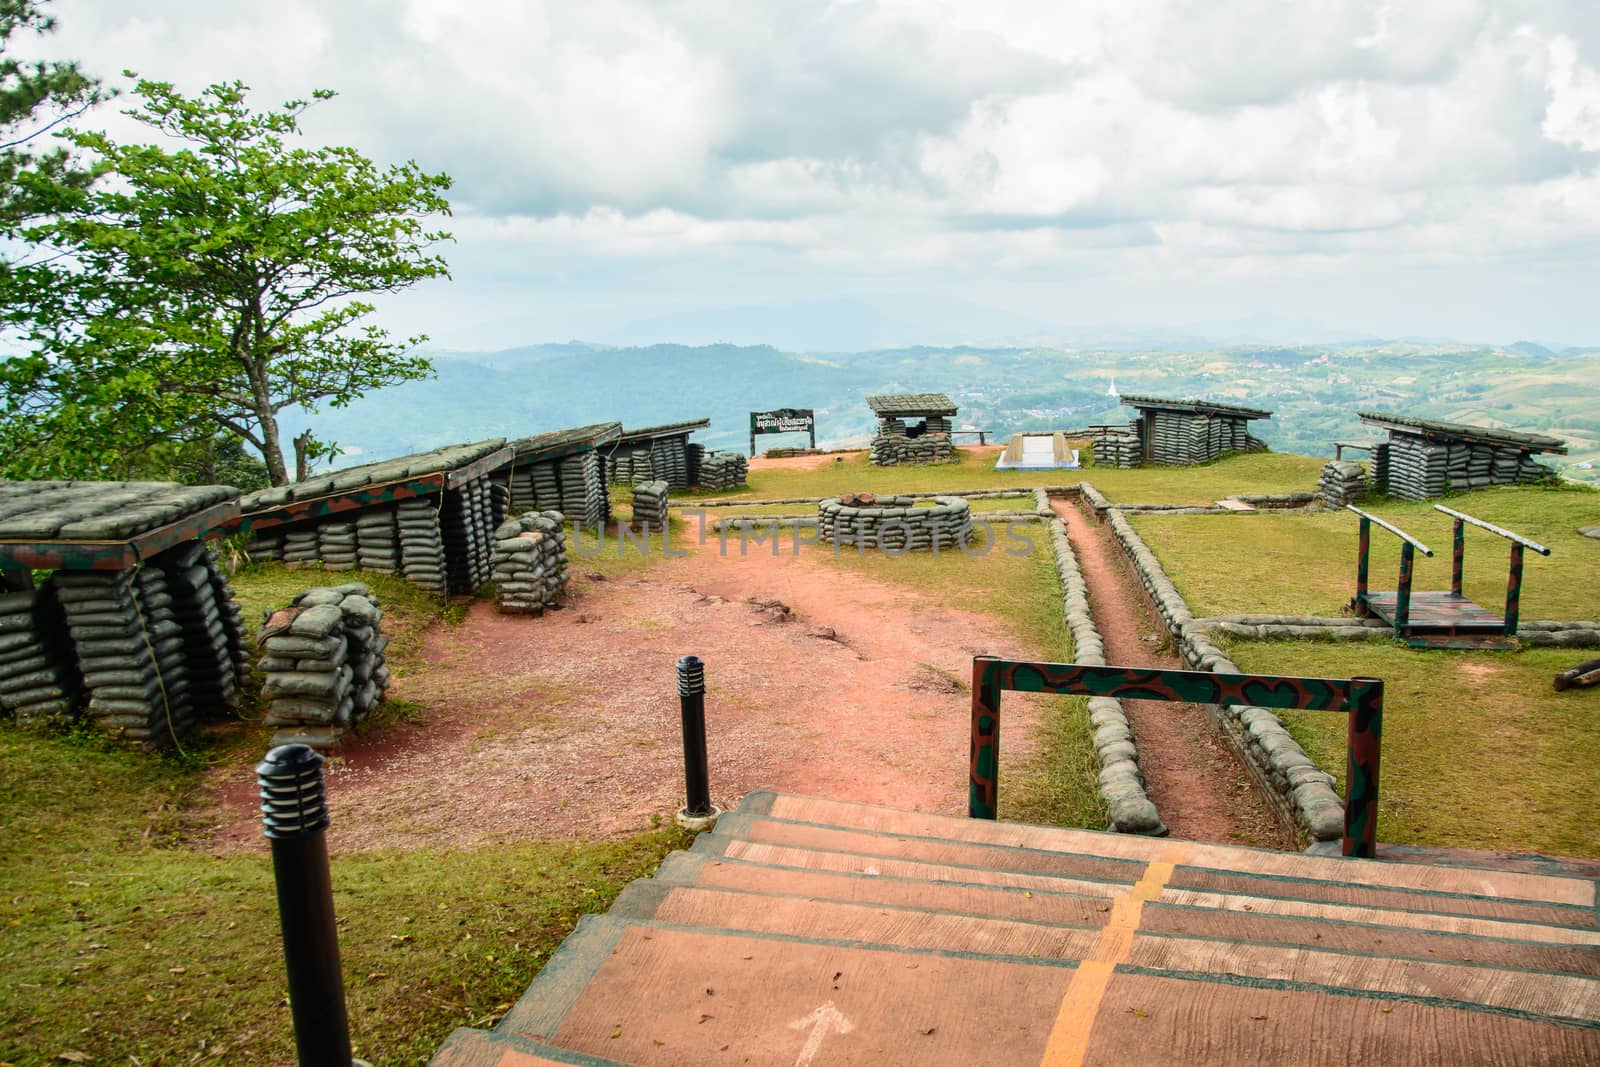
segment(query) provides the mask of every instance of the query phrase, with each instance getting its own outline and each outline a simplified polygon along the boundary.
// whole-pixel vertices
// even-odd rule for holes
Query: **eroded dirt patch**
[[[690,554],[608,580],[579,580],[567,608],[538,619],[498,615],[488,603],[475,604],[464,623],[428,635],[418,668],[396,678],[391,695],[434,709],[425,725],[399,723],[353,745],[329,766],[332,848],[464,847],[498,840],[612,836],[635,832],[682,805],[683,788],[675,660],[692,652],[707,662],[707,715],[713,800],[729,808],[751,790],[765,788],[954,814],[965,812],[970,727],[966,680],[974,654],[1035,657],[994,617],[947,608],[905,587],[857,576],[844,579],[836,568],[789,552],[721,555],[715,539]],[[215,803],[197,821],[213,827],[206,846],[218,852],[260,847],[250,771],[242,767],[214,776]],[[1038,706],[1036,698],[1018,698],[1007,703],[1008,758],[1027,758]]]

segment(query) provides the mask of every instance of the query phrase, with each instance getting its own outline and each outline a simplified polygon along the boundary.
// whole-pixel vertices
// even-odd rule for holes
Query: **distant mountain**
[[[342,410],[285,416],[286,435],[313,423],[320,436],[346,447],[345,464],[495,436],[511,438],[600,421],[621,420],[627,427],[709,416],[713,426],[695,437],[710,447],[745,449],[750,412],[790,406],[817,410],[819,445],[864,445],[875,425],[864,398],[872,393],[945,392],[959,405],[958,425],[985,429],[1002,438],[1019,430],[1068,429],[1127,420],[1132,413],[1107,393],[1113,379],[1121,392],[1180,398],[1207,398],[1264,407],[1276,415],[1254,430],[1277,450],[1328,456],[1334,440],[1366,440],[1375,435],[1355,417],[1358,410],[1375,409],[1546,433],[1568,439],[1572,455],[1555,463],[1570,468],[1600,460],[1600,353],[1523,342],[1507,347],[1409,342],[1168,347],[1159,343],[1124,347],[1120,338],[1101,345],[911,346],[842,353],[797,352],[762,344],[614,346],[580,341],[530,345],[493,353],[434,353],[438,378],[380,390]],[[796,443],[800,438],[762,439],[761,446]]]

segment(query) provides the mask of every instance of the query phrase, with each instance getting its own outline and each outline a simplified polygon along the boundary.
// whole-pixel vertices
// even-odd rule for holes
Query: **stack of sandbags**
[[[397,528],[400,541],[400,558],[402,572],[407,580],[428,591],[444,594],[447,589],[444,547],[440,527],[439,508],[442,502],[437,495],[403,500],[397,507]]]
[[[391,505],[363,510],[354,522],[357,544],[357,559],[361,570],[394,575],[399,570],[400,556],[399,534],[396,525],[396,511]]]
[[[686,488],[690,485],[687,436],[673,436],[654,439],[650,445],[651,467],[652,480],[666,480],[672,488]]]
[[[561,511],[576,522],[592,527],[603,524],[610,513],[606,485],[601,475],[599,454],[592,450],[564,458],[560,464]]]
[[[1131,431],[1108,430],[1094,437],[1092,446],[1095,465],[1116,468],[1134,468],[1142,465],[1143,451],[1138,434]]]
[[[496,590],[496,606],[501,612],[541,615],[546,608],[556,603],[563,594],[567,580],[564,517],[560,512],[547,511],[542,513],[529,513],[501,524],[495,531],[493,580]]]
[[[704,489],[722,490],[747,485],[748,459],[742,453],[734,451],[713,451],[705,454],[700,461],[698,485]]]
[[[1446,446],[1415,437],[1395,436],[1389,441],[1387,491],[1390,497],[1418,501],[1440,496],[1449,488],[1448,463],[1448,450]]]
[[[653,479],[650,445],[648,441],[640,445],[618,445],[609,455],[607,463],[608,480],[613,484],[629,485],[644,481],[648,481]]]
[[[247,662],[243,654],[242,628],[239,624],[237,604],[232,601],[230,590],[224,600],[218,591],[228,589],[207,549],[200,542],[190,542],[161,553],[152,562],[165,574],[168,593],[172,594],[172,616],[182,629],[185,671],[189,682],[191,702],[201,719],[221,718],[236,711],[241,701],[242,666]]]
[[[147,566],[116,571],[58,571],[50,578],[65,612],[80,672],[89,695],[88,711],[105,731],[148,747],[166,747],[193,729],[194,717],[185,665],[183,628],[172,615],[173,600],[160,567]]]
[[[497,482],[491,482],[488,486],[489,520],[486,528],[491,531],[504,522],[509,512],[511,504],[509,488]]]
[[[647,529],[660,530],[666,528],[669,516],[669,486],[666,481],[658,480],[634,485],[632,491],[632,524],[635,529]]]
[[[1386,441],[1377,443],[1374,447],[1372,452],[1371,481],[1376,490],[1388,493],[1390,444]]]
[[[1556,474],[1552,469],[1534,460],[1531,455],[1519,453],[1518,467],[1515,480],[1521,482],[1539,482],[1556,479]]]
[[[0,709],[23,725],[54,718],[63,719],[75,714],[80,683],[73,664],[63,616],[52,585],[41,589],[25,588],[0,594]],[[25,571],[20,576],[31,585],[31,574]]]
[[[1320,475],[1317,494],[1323,504],[1331,508],[1341,508],[1348,504],[1359,503],[1365,499],[1368,489],[1368,481],[1365,469],[1359,462],[1336,460],[1325,464]]]
[[[228,582],[228,578],[218,562],[218,556],[214,543],[207,543],[202,563],[209,575],[224,634],[233,659],[235,675],[241,685],[248,679],[252,664],[250,644],[241,609]]]
[[[938,463],[953,461],[953,446],[949,436],[936,435],[911,438],[900,436],[878,436],[872,440],[868,462],[873,465],[888,466]]]
[[[318,533],[315,525],[303,525],[284,530],[283,552],[281,557],[286,565],[291,568],[300,568],[313,565],[320,560],[320,551]]]
[[[878,496],[868,493],[857,493],[821,500],[818,505],[819,541],[838,546],[895,551],[957,549],[971,541],[973,532],[970,508],[965,498],[936,496],[931,506],[918,506],[917,498],[906,496]]]
[[[354,523],[343,521],[323,521],[316,528],[319,553],[326,570],[348,570],[355,567],[357,558],[357,533]]]
[[[548,460],[531,464],[531,480],[535,506],[541,509],[559,509],[561,502],[561,487],[557,469],[559,460]]]
[[[282,560],[284,550],[284,534],[279,528],[252,534],[248,549],[248,556],[254,562],[266,562]]]
[[[536,500],[533,478],[533,465],[529,464],[512,470],[509,476],[510,509],[514,511],[521,511],[531,509],[535,506]]]
[[[949,435],[952,429],[951,421],[948,417],[940,416],[928,416],[925,420],[925,433],[931,435],[936,434]]]
[[[364,583],[349,583],[341,586],[313,589],[296,597],[289,607],[268,614],[262,629],[260,667],[265,675],[263,693],[270,701],[265,723],[278,728],[271,744],[301,743],[324,749],[335,747],[381,701],[389,676],[382,657],[387,641],[380,633],[381,611]]]
[[[470,593],[487,578],[487,568],[479,564],[480,556],[487,563],[488,532],[480,533],[482,520],[488,511],[476,506],[474,488],[480,479],[461,488],[444,491],[439,519],[444,557],[447,591],[453,594]]]

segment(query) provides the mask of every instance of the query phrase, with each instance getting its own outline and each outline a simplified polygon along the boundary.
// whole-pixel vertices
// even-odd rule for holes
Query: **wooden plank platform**
[[[1505,619],[1464,597],[1443,591],[1412,592],[1407,619],[1401,637],[1414,647],[1494,649],[1516,649],[1518,644],[1504,633]],[[1395,621],[1397,592],[1368,592],[1364,602],[1372,615],[1391,625]]]
[[[540,1064],[936,1064],[1313,1063],[1600,1063],[1600,917],[1595,879],[1518,870],[1353,860],[938,816],[821,799],[758,793],[649,878],[630,884],[607,915],[586,917],[494,1032],[458,1030],[432,1060],[435,1067],[528,1067]]]

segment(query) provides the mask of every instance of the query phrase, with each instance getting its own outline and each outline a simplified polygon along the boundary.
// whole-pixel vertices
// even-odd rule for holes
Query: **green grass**
[[[748,486],[739,492],[719,494],[715,499],[761,499],[832,495],[845,492],[870,491],[885,494],[908,491],[939,491],[949,489],[1025,488],[1042,485],[1075,484],[1086,479],[1114,501],[1141,502],[1206,503],[1227,495],[1283,493],[1314,490],[1324,460],[1276,453],[1236,454],[1204,466],[1179,468],[1153,467],[1128,470],[1088,466],[1080,470],[1026,471],[995,471],[993,454],[976,455],[969,450],[957,449],[958,463],[907,467],[871,467],[865,452],[845,453],[816,469],[780,468],[752,469],[748,475]],[[693,496],[679,501],[692,507]]]
[[[0,1062],[48,1064],[65,1052],[84,1052],[92,1063],[291,1062],[294,1053],[267,843],[256,855],[218,858],[177,846],[185,797],[197,784],[196,772],[173,761],[87,747],[3,725],[0,734],[0,849],[5,856],[0,892]],[[582,912],[603,911],[626,882],[652,871],[666,852],[685,843],[677,830],[662,830],[615,842],[501,845],[468,851],[383,852],[335,857],[332,868],[355,1053],[379,1064],[423,1063],[456,1025],[490,1025],[521,992]]]
[[[1600,724],[1594,690],[1553,691],[1551,677],[1591,655],[1588,650],[1537,649],[1514,653],[1418,651],[1379,640],[1352,644],[1305,642],[1231,642],[1230,654],[1245,671],[1331,677],[1374,676],[1386,682],[1378,832],[1382,841],[1431,846],[1495,849],[1600,858],[1600,804],[1595,768],[1600,766]],[[1290,731],[1313,758],[1344,786],[1346,721],[1343,715],[1305,711],[1282,712]]]
[[[979,541],[968,554],[960,551],[916,552],[895,557],[872,551],[859,554],[849,547],[835,555],[831,547],[819,545],[806,550],[813,557],[850,574],[861,574],[930,596],[940,606],[986,614],[1032,654],[1047,660],[1071,661],[1072,641],[1060,608],[1061,590],[1044,526],[1028,523],[997,526],[994,542]],[[1028,760],[1007,760],[1002,746],[1001,819],[1100,829],[1106,826],[1106,808],[1097,790],[1098,761],[1093,748],[1086,700],[1074,697],[1045,698],[1034,755]],[[973,634],[973,645],[983,646],[983,634]]]
[[[1336,614],[1354,596],[1359,520],[1347,511],[1315,513],[1166,516],[1146,513],[1129,517],[1198,616],[1247,613]],[[1523,619],[1600,619],[1600,542],[1576,534],[1576,527],[1600,522],[1600,492],[1573,487],[1506,486],[1450,497],[1446,505],[1539,541],[1553,551],[1549,558],[1526,552],[1520,614]],[[1424,541],[1436,555],[1416,558],[1415,590],[1449,590],[1453,520],[1424,503],[1382,503],[1366,509]],[[1463,593],[1491,611],[1503,611],[1510,542],[1482,530],[1467,527]],[[1385,531],[1373,528],[1369,586],[1373,591],[1397,588],[1400,540]]]

